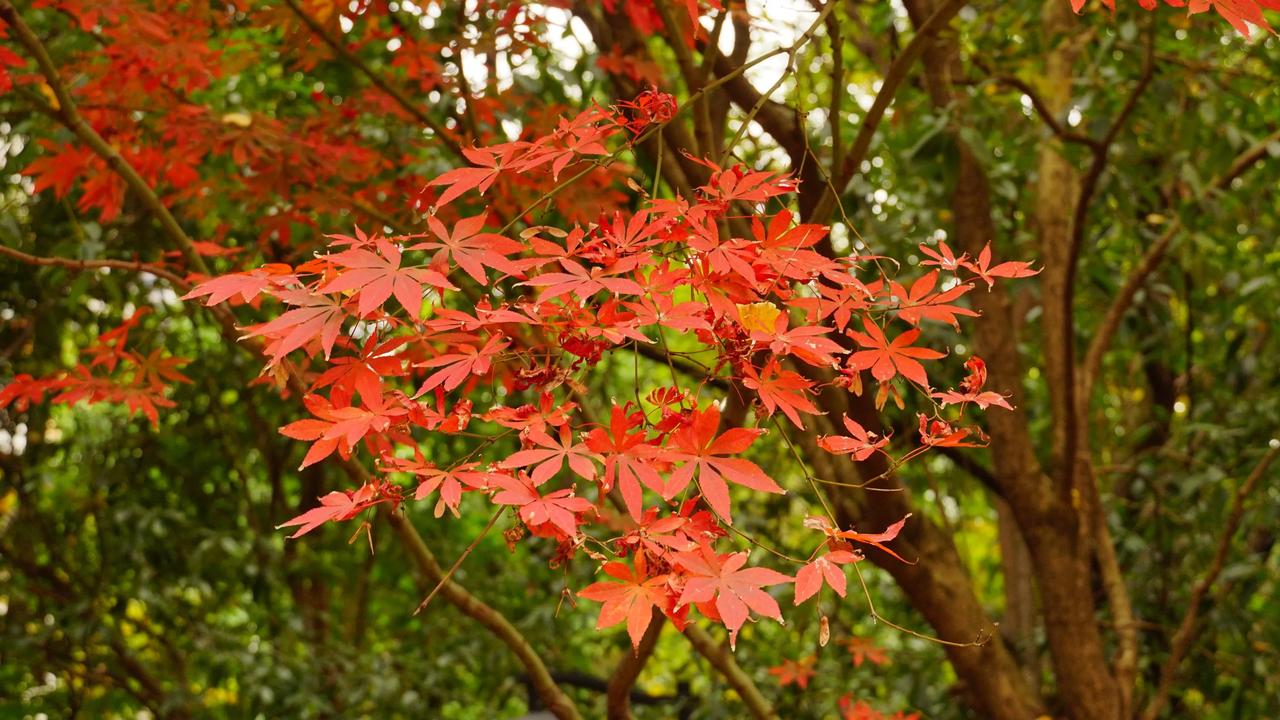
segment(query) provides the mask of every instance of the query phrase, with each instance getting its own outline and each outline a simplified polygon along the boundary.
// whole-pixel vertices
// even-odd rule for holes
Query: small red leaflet
[[[298,538],[331,521],[344,521],[354,518],[360,511],[384,501],[378,498],[379,493],[377,485],[370,483],[363,486],[357,490],[344,492],[334,491],[320,498],[321,505],[277,526],[277,529],[296,526],[300,528],[289,538]]]
[[[769,674],[777,677],[780,686],[784,687],[794,684],[802,689],[806,689],[810,680],[816,673],[814,666],[817,661],[817,655],[811,655],[797,660],[785,659],[780,665],[769,668]]]
[[[597,582],[579,591],[578,596],[603,603],[596,626],[600,630],[625,621],[633,647],[638,647],[643,636],[653,619],[653,610],[666,611],[669,598],[668,576],[664,574],[652,577],[647,576],[647,564],[644,553],[635,556],[635,569],[621,562],[606,562],[602,568],[605,574],[621,582]]]
[[[579,514],[593,511],[594,507],[589,499],[574,496],[572,487],[541,495],[525,474],[518,477],[495,474],[489,478],[491,486],[501,489],[493,496],[493,503],[501,505],[513,505],[518,507],[520,518],[532,529],[548,523],[570,538],[578,534]]]
[[[842,420],[850,436],[821,436],[817,442],[818,446],[825,450],[834,454],[849,454],[854,461],[860,462],[866,460],[876,451],[887,444],[891,436],[879,436],[875,433],[866,430],[857,422],[846,416]]]
[[[697,470],[700,488],[710,507],[725,520],[731,519],[729,490],[725,480],[760,491],[780,494],[786,492],[755,464],[742,458],[724,457],[744,452],[764,431],[759,429],[731,428],[717,438],[720,421],[720,409],[714,404],[703,411],[692,411],[688,424],[676,431],[672,438],[676,451],[662,454],[663,459],[685,463],[672,473],[667,483],[666,496],[668,500],[687,488]]]
[[[730,645],[734,648],[738,633],[752,612],[781,621],[781,611],[775,599],[761,588],[792,582],[791,577],[771,569],[760,567],[744,568],[749,553],[717,554],[705,541],[694,551],[673,553],[673,558],[685,571],[688,577],[677,605],[683,606],[692,603],[714,603],[714,608],[730,632]]]
[[[992,257],[989,242],[979,254],[976,261],[962,261],[962,265],[976,274],[981,279],[987,283],[989,289],[994,286],[995,278],[1017,278],[1033,276],[1041,272],[1031,268],[1029,262],[1011,261],[1000,263],[993,267],[989,267]]]
[[[870,369],[873,377],[882,383],[899,375],[923,387],[929,387],[927,373],[917,359],[935,359],[943,357],[943,353],[925,348],[913,347],[912,343],[920,336],[920,330],[913,329],[903,333],[890,342],[877,323],[864,316],[863,321],[865,333],[854,330],[847,331],[848,335],[864,347],[872,349],[855,352],[848,359],[849,368],[860,370]]]
[[[400,247],[381,237],[374,239],[373,245],[378,249],[377,253],[361,248],[351,248],[326,257],[333,264],[346,269],[319,289],[323,294],[355,290],[359,292],[358,315],[365,316],[382,306],[393,294],[409,315],[409,320],[416,320],[421,310],[424,284],[439,289],[456,289],[439,270],[428,268],[400,268],[402,257]]]
[[[842,598],[846,596],[847,588],[847,578],[839,565],[852,563],[858,561],[858,556],[848,550],[833,550],[803,566],[796,574],[794,604],[799,605],[818,593],[824,582],[828,585]]]
[[[748,365],[743,368],[744,376],[742,381],[744,386],[757,392],[758,396],[768,415],[772,416],[775,411],[780,410],[794,425],[803,430],[805,426],[799,415],[801,412],[813,415],[823,414],[807,396],[810,388],[815,384],[796,372],[782,369],[776,359],[771,358],[763,369],[758,375],[753,366]]]
[[[558,438],[554,437],[543,431],[534,429],[528,430],[527,437],[534,447],[517,452],[501,463],[501,467],[509,469],[522,468],[533,465],[531,477],[533,485],[540,486],[563,469],[566,460],[574,473],[587,480],[594,480],[597,472],[594,462],[599,461],[599,456],[592,452],[586,444],[573,442],[572,433],[568,425],[559,427]]]

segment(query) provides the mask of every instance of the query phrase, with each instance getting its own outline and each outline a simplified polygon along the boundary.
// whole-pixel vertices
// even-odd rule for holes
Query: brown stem
[[[1167,231],[1147,249],[1137,267],[1130,273],[1109,308],[1088,349],[1080,375],[1081,397],[1087,400],[1099,373],[1102,361],[1121,322],[1138,292],[1163,260],[1172,241],[1181,229],[1181,221],[1175,217]],[[1237,156],[1227,170],[1206,186],[1205,191],[1196,198],[1197,203],[1207,198],[1210,193],[1227,189],[1232,182],[1267,157],[1269,146],[1280,141],[1280,129],[1267,136]]]
[[[121,175],[147,206],[156,214],[170,239],[186,255],[190,265],[203,274],[209,273],[192,241],[154,191],[129,164],[84,121],[62,83],[57,70],[41,42],[23,21],[9,0],[0,0],[0,17],[13,29],[19,40],[36,59],[59,104],[57,109],[45,107],[40,109],[61,121]],[[572,702],[555,683],[542,660],[515,627],[500,613],[476,599],[457,583],[450,580],[442,590],[442,594],[464,613],[478,620],[514,652],[534,680],[535,687],[553,713],[563,720],[576,720],[580,717]],[[437,582],[445,576],[414,526],[401,517],[388,513],[398,536],[408,549],[418,571],[430,581]],[[151,267],[123,261],[75,261],[47,258],[41,259],[11,250],[3,253],[12,257],[32,258],[40,264],[70,267],[93,267],[89,263],[109,263],[98,267],[120,266],[129,269],[142,269],[173,280],[177,276],[166,272],[163,276]],[[224,337],[232,344],[256,355],[262,355],[262,344],[257,342],[241,342],[233,318],[223,305],[210,308],[221,324]],[[289,387],[299,397],[306,393],[307,384],[285,363]],[[347,461],[346,466],[349,473],[368,479],[367,473],[355,461]]]
[[[715,641],[712,636],[699,626],[691,624],[684,629],[683,633],[697,652],[707,659],[716,670],[726,679],[746,705],[751,716],[757,720],[778,720],[778,716],[751,679],[737,663],[728,647]]]
[[[397,535],[419,573],[422,586],[429,590],[432,584],[440,584],[440,594],[462,613],[478,622],[504,643],[517,657],[524,667],[536,692],[551,713],[562,720],[580,720],[581,716],[573,702],[557,685],[542,659],[519,630],[500,612],[478,599],[455,580],[446,578],[444,570],[412,524],[407,518],[383,505],[381,514]],[[358,474],[364,474],[361,467]]]
[[[608,683],[606,703],[607,720],[631,720],[630,701],[631,693],[645,665],[652,655],[666,622],[665,614],[655,608],[652,612],[650,623],[639,645],[633,653],[626,654],[615,670]]]
[[[144,262],[107,259],[99,260],[81,260],[57,257],[46,257],[31,255],[8,247],[0,246],[0,254],[30,265],[60,267],[79,272],[105,268],[149,273],[166,280],[179,289],[186,290],[192,286],[182,277],[166,269]]]
[[[203,274],[209,273],[193,242],[155,192],[127,161],[80,115],[76,104],[63,83],[57,68],[43,44],[21,17],[10,0],[0,0],[0,16],[13,30],[18,40],[35,59],[45,80],[53,92],[58,104],[56,109],[43,104],[38,106],[39,110],[59,120],[114,170],[139,197],[148,210],[154,214],[167,234],[183,254],[191,268]]]

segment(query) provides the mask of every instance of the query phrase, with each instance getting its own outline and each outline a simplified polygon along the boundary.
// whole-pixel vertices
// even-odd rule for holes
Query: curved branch
[[[518,629],[500,612],[478,599],[456,581],[445,577],[445,572],[416,529],[405,516],[392,511],[383,504],[381,514],[390,524],[424,580],[440,586],[440,594],[465,615],[477,621],[511,649],[525,668],[536,691],[551,713],[562,720],[580,720],[580,715],[571,699],[560,689],[541,658]],[[367,476],[362,467],[351,461],[345,464],[354,477]]]
[[[145,272],[164,279],[179,289],[188,290],[192,286],[184,278],[166,269],[145,262],[108,259],[96,260],[81,260],[58,257],[45,257],[32,255],[4,246],[0,246],[0,255],[5,256],[30,265],[58,267],[81,272],[104,268],[125,270],[137,272]]]
[[[139,197],[143,203],[157,218],[163,228],[185,257],[191,268],[203,274],[208,274],[208,269],[193,242],[155,192],[130,164],[95,130],[84,119],[62,81],[59,72],[43,44],[22,18],[10,0],[0,0],[0,18],[13,29],[18,40],[35,59],[58,104],[56,108],[41,104],[38,109],[60,121],[114,170]]]
[[[665,615],[655,608],[652,613],[651,621],[635,652],[624,656],[609,681],[607,689],[606,708],[608,720],[631,720],[630,706],[632,691],[642,670],[654,651],[666,621]]]
[[[1032,104],[1032,108],[1048,128],[1053,135],[1064,142],[1078,144],[1093,148],[1100,147],[1099,141],[1077,132],[1069,130],[1064,127],[1048,106],[1043,97],[1028,83],[1014,76],[992,75],[988,81],[1016,90],[1026,96]],[[975,60],[975,64],[986,70],[982,65]]]
[[[58,109],[41,105],[40,110],[58,119],[111,166],[159,219],[169,238],[186,256],[191,267],[206,275],[208,270],[190,238],[150,186],[80,115],[45,47],[25,23],[9,0],[0,0],[0,17],[13,29],[20,42],[36,59],[59,104]],[[502,614],[477,599],[455,581],[444,582],[441,593],[462,612],[477,620],[508,646],[524,665],[548,708],[563,720],[579,720],[580,716],[572,702],[555,683],[542,660],[519,632]],[[427,581],[440,582],[445,574],[413,525],[403,518],[388,512],[390,523],[413,559],[416,568]],[[72,268],[113,267],[151,272],[172,281],[178,276],[140,263],[107,260],[87,261],[35,257],[7,249],[3,254],[39,265],[56,265]],[[234,318],[224,304],[209,308],[222,325],[222,333],[232,344],[256,355],[263,354],[260,342],[240,342]],[[299,398],[307,389],[307,385],[289,365],[285,364],[288,386]],[[357,462],[350,460],[343,465],[352,478],[368,479],[368,474]]]

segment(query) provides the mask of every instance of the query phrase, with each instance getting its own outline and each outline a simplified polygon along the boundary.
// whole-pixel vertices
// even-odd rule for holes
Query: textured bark
[[[996,498],[997,523],[1005,601],[1004,613],[1000,625],[1001,634],[1021,666],[1030,687],[1036,692],[1040,692],[1040,666],[1036,641],[1037,614],[1033,567],[1028,549],[1011,510],[1006,502]]]
[[[1075,459],[1070,439],[1075,431],[1074,334],[1072,315],[1074,253],[1073,242],[1075,204],[1063,200],[1079,196],[1079,176],[1072,162],[1064,155],[1061,141],[1049,137],[1040,146],[1037,156],[1034,196],[1034,225],[1039,241],[1043,270],[1041,274],[1043,346],[1046,378],[1052,416],[1052,448],[1053,470],[1060,471]],[[1043,11],[1043,29],[1047,37],[1060,37],[1059,41],[1046,53],[1038,90],[1041,100],[1052,115],[1059,117],[1067,111],[1071,102],[1073,66],[1079,53],[1074,38],[1061,35],[1072,18],[1070,7],[1057,0],[1046,0]]]
[[[989,414],[988,419],[994,446],[1001,448],[995,455],[995,478],[1022,531],[1034,564],[1046,621],[1046,631],[1061,705],[1068,716],[1079,720],[1103,720],[1120,717],[1120,695],[1109,669],[1092,594],[1090,541],[1082,521],[1089,498],[1074,487],[1052,484],[1040,470],[1027,424],[1019,412]],[[996,237],[987,178],[978,160],[954,126],[952,137],[957,146],[955,186],[952,197],[955,239],[959,248],[973,255]],[[998,290],[975,293],[974,306],[985,316],[975,323],[977,348],[987,357],[995,389],[1015,392],[1022,376],[1007,298]],[[937,107],[951,107],[953,123],[963,122],[963,110],[952,91],[952,76],[960,55],[952,43],[945,40],[933,43],[924,55],[926,88]],[[1048,376],[1050,386],[1065,382],[1062,411],[1070,418],[1061,431],[1074,430],[1074,402],[1069,374],[1074,365],[1068,344],[1064,339],[1066,356],[1055,359],[1058,377]],[[929,0],[909,0],[905,5],[917,26],[933,13]],[[1041,178],[1048,193],[1048,183],[1069,180],[1069,174],[1053,160],[1042,157],[1042,168],[1051,174],[1051,179]],[[1070,326],[1051,326],[1047,316],[1044,336],[1069,337]],[[1061,465],[1069,470],[1076,453],[1066,451]],[[1045,259],[1046,266],[1062,262],[1063,252]],[[1058,204],[1071,188],[1055,188]],[[1054,72],[1069,71],[1068,57],[1055,60],[1065,64]],[[1046,341],[1046,355],[1053,355],[1055,346]],[[1054,322],[1069,322],[1069,315],[1059,315]],[[1070,231],[1069,222],[1053,229]]]

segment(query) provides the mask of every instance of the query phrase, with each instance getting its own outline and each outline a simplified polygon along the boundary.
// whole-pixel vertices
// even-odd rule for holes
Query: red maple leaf
[[[571,430],[567,424],[560,427],[558,439],[540,430],[533,429],[528,432],[528,439],[535,447],[517,452],[501,463],[501,467],[511,469],[520,468],[535,465],[530,476],[535,487],[541,485],[562,470],[566,461],[574,473],[587,480],[594,480],[597,472],[594,462],[600,460],[599,456],[592,452],[586,444],[573,442]]]
[[[852,530],[846,531],[840,531],[835,534],[838,538],[872,546],[881,550],[904,562],[908,562],[884,544],[895,539],[901,531],[910,515],[909,514],[879,533],[861,533]]]
[[[967,258],[964,254],[957,257],[949,246],[944,242],[938,242],[938,252],[923,244],[918,245],[921,252],[932,259],[923,261],[920,265],[927,266],[936,266],[943,270],[954,272],[959,269]]]
[[[962,266],[972,271],[981,279],[986,282],[989,288],[993,287],[995,278],[1016,278],[1033,276],[1041,272],[1031,268],[1029,262],[1011,261],[1000,263],[993,267],[989,267],[992,257],[989,242],[978,255],[977,261],[961,260]]]
[[[393,420],[406,414],[405,410],[398,408],[387,408],[382,403],[382,398],[362,397],[368,408],[334,406],[324,396],[308,395],[303,399],[309,410],[316,418],[300,420],[280,428],[281,434],[294,439],[314,442],[299,468],[304,468],[325,458],[337,450],[344,459],[349,458],[356,443],[370,433],[380,433],[388,428]]]
[[[518,477],[495,474],[489,478],[491,485],[500,489],[493,497],[493,502],[500,505],[511,505],[519,507],[519,514],[524,523],[532,529],[547,523],[570,537],[576,536],[579,523],[578,514],[591,511],[594,507],[590,500],[575,496],[572,488],[561,489],[544,496],[539,494],[531,480],[524,474]]]
[[[846,416],[842,420],[850,436],[821,436],[817,442],[818,446],[825,450],[834,454],[844,454],[851,455],[854,461],[860,462],[865,460],[890,441],[890,436],[879,436],[875,433],[866,430],[857,422]]]
[[[791,577],[771,569],[760,567],[744,568],[749,553],[717,554],[705,541],[694,551],[673,553],[673,559],[686,575],[685,585],[677,605],[682,606],[692,603],[714,603],[714,609],[729,631],[731,647],[735,646],[738,633],[752,612],[781,621],[781,611],[775,599],[761,588],[791,582]]]
[[[757,373],[754,367],[747,365],[744,369],[743,386],[756,391],[768,415],[772,416],[776,410],[781,410],[800,430],[805,428],[800,416],[801,412],[813,415],[823,414],[806,395],[813,383],[794,371],[782,370],[776,359],[770,359],[761,372]]]
[[[852,353],[847,361],[850,368],[858,370],[870,369],[873,377],[882,383],[899,374],[911,381],[925,387],[929,385],[926,370],[916,359],[935,359],[943,357],[943,353],[925,348],[913,347],[912,343],[920,336],[920,330],[913,329],[903,333],[890,342],[877,324],[864,317],[863,322],[865,333],[854,330],[847,331],[849,335],[863,347],[872,348]]]
[[[492,367],[494,357],[511,343],[500,335],[492,335],[482,348],[469,345],[461,345],[458,352],[443,354],[419,364],[420,367],[433,368],[442,368],[426,378],[414,397],[420,396],[438,387],[448,392],[457,388],[469,377],[473,375],[479,376],[487,374]]]
[[[1250,24],[1259,27],[1268,32],[1274,32],[1262,12],[1263,8],[1280,11],[1280,0],[1190,0],[1188,14],[1196,14],[1205,12],[1211,7],[1238,31],[1247,38],[1251,37]],[[1088,0],[1071,0],[1072,9],[1079,14]],[[1187,0],[1165,0],[1166,4],[1175,7],[1189,6]],[[1138,0],[1146,10],[1153,10],[1156,4],[1155,0]],[[1115,0],[1102,0],[1103,5],[1114,12],[1115,8]]]
[[[952,390],[931,394],[934,398],[939,399],[944,407],[951,404],[959,404],[974,403],[984,410],[993,405],[1010,410],[1013,410],[1004,396],[998,393],[989,391],[982,391],[987,375],[985,363],[982,359],[975,355],[965,362],[965,367],[970,370],[970,374],[961,382],[960,388],[963,392]]]
[[[938,271],[931,271],[914,282],[909,290],[895,281],[890,284],[889,295],[897,300],[899,310],[898,317],[913,325],[918,325],[923,318],[946,323],[958,328],[957,315],[973,317],[978,315],[976,311],[949,304],[971,290],[974,286],[967,284],[960,284],[938,293],[932,292],[938,278]]]
[[[443,186],[447,188],[435,203],[437,207],[442,207],[469,190],[476,189],[483,195],[501,172],[499,153],[491,149],[466,148],[461,151],[476,167],[459,168],[446,172],[428,183],[426,187]]]
[[[479,463],[464,463],[449,469],[439,468],[428,462],[418,452],[418,457],[414,460],[391,458],[385,461],[384,467],[388,470],[414,473],[419,482],[414,495],[414,500],[423,500],[438,489],[440,496],[434,510],[434,515],[439,518],[447,507],[457,518],[459,514],[458,507],[465,487],[474,490],[487,490],[493,477],[498,474],[491,471],[481,470]]]
[[[805,527],[823,532],[829,539],[838,543],[842,541],[850,541],[873,546],[883,551],[902,561],[907,561],[883,544],[896,538],[904,526],[906,521],[912,514],[907,514],[903,518],[879,533],[861,533],[854,530],[842,531],[835,527],[826,517],[818,516],[812,516],[806,517],[803,523]]]
[[[373,484],[366,484],[356,491],[334,491],[320,498],[321,505],[297,516],[277,526],[276,529],[299,526],[298,530],[291,535],[291,539],[300,537],[328,522],[349,520],[365,509],[379,503],[377,486]]]
[[[268,338],[266,349],[272,366],[290,352],[318,339],[326,358],[330,356],[346,315],[339,301],[326,295],[317,295],[301,289],[295,290],[280,290],[275,293],[285,303],[297,306],[269,322],[249,327],[246,337],[263,336]]]
[[[362,347],[359,355],[334,358],[331,366],[313,382],[313,390],[333,386],[329,394],[335,405],[349,405],[357,393],[363,398],[382,398],[382,378],[405,375],[404,356],[395,352],[410,339],[403,337],[393,338],[380,344],[377,332],[371,334]]]
[[[796,573],[794,604],[799,605],[813,596],[820,590],[824,581],[842,598],[846,596],[847,588],[847,578],[839,565],[855,562],[858,558],[854,553],[846,550],[833,550],[805,565]]]
[[[842,642],[851,654],[855,667],[860,667],[866,660],[877,666],[887,665],[890,661],[884,650],[866,638],[850,637]]]
[[[962,427],[958,429],[953,428],[951,424],[941,420],[930,421],[925,415],[919,413],[919,431],[922,443],[929,446],[940,447],[981,447],[985,445],[985,436],[974,428]],[[968,436],[976,433],[979,442],[965,442]]]
[[[589,269],[572,260],[562,258],[557,261],[565,271],[543,273],[517,284],[545,288],[538,299],[547,300],[571,293],[582,301],[603,290],[616,295],[644,295],[644,288],[632,279],[619,276],[632,272],[641,261],[640,256],[632,256],[607,267],[593,266]]]
[[[212,306],[239,295],[241,302],[248,303],[252,301],[264,290],[276,284],[282,284],[294,278],[293,268],[283,264],[269,264],[247,272],[234,273],[213,278],[199,284],[180,298],[186,300],[204,297],[206,306]]]
[[[814,669],[817,659],[814,654],[797,660],[785,659],[780,665],[769,668],[768,673],[777,677],[780,686],[784,687],[794,684],[805,690],[810,680],[817,673]]]
[[[695,496],[683,503],[675,513],[659,518],[657,507],[647,507],[637,527],[627,532],[619,543],[627,551],[646,551],[655,557],[664,557],[669,550],[690,550],[703,540],[712,541],[728,534],[707,510],[695,510],[701,499]]]
[[[637,648],[653,619],[653,609],[657,608],[665,612],[669,603],[668,575],[648,576],[645,555],[641,553],[635,556],[635,569],[621,562],[606,562],[602,569],[609,576],[622,582],[597,582],[579,591],[578,596],[603,603],[597,622],[597,629],[608,628],[625,621],[633,647]]]
[[[409,315],[410,320],[416,320],[421,310],[424,284],[439,289],[456,289],[440,271],[429,268],[400,268],[402,257],[400,247],[386,238],[374,238],[373,245],[378,249],[377,253],[358,247],[327,256],[327,260],[340,267],[347,268],[319,289],[323,294],[355,290],[359,292],[358,314],[364,316],[378,308],[393,295]]]
[[[450,231],[435,215],[427,217],[428,227],[438,240],[421,242],[410,247],[414,250],[435,250],[433,263],[442,264],[448,259],[461,268],[480,285],[488,285],[485,266],[510,275],[521,275],[519,267],[506,256],[523,250],[525,245],[498,234],[481,232],[484,227],[487,214],[482,214],[456,221]]]
[[[601,491],[607,493],[617,484],[628,512],[636,522],[640,522],[643,509],[642,484],[660,495],[664,489],[664,483],[651,462],[658,449],[647,441],[645,432],[629,432],[643,422],[643,413],[627,413],[627,409],[614,404],[611,414],[610,427],[606,428],[595,428],[584,437],[587,448],[603,457],[605,471]]]
[[[759,429],[732,428],[716,438],[720,422],[720,409],[713,404],[704,411],[692,411],[686,424],[673,434],[672,441],[677,450],[663,454],[663,459],[685,463],[672,473],[667,484],[665,496],[670,499],[687,487],[697,470],[699,485],[710,507],[728,522],[731,522],[729,490],[726,480],[760,491],[780,494],[786,492],[755,464],[742,458],[724,457],[744,452],[764,431]]]
[[[825,336],[832,329],[816,326],[799,326],[788,330],[788,320],[785,313],[778,313],[771,332],[754,329],[751,333],[752,339],[758,342],[768,342],[770,351],[778,355],[791,354],[808,364],[818,367],[830,368],[837,364],[834,355],[844,353],[844,349],[839,344]]]

